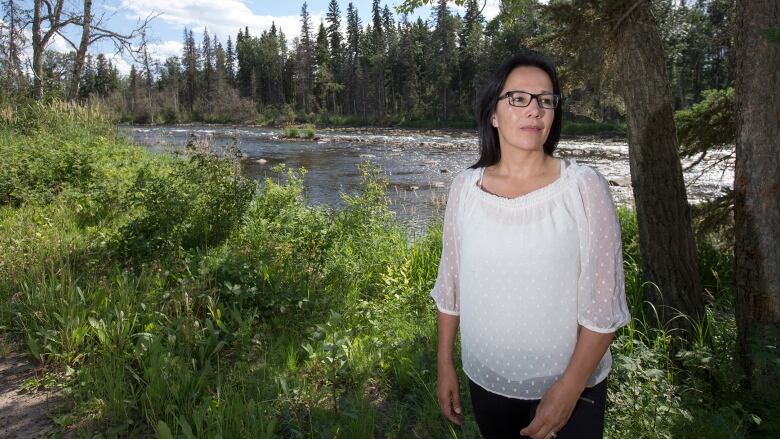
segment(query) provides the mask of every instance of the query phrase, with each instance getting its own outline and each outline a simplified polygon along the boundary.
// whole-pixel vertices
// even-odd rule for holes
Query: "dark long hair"
[[[497,106],[499,95],[503,88],[507,78],[516,67],[531,66],[539,68],[547,73],[553,85],[553,93],[561,95],[558,77],[554,65],[536,52],[528,52],[514,57],[503,63],[488,81],[481,94],[476,107],[476,115],[478,123],[478,129],[480,149],[480,159],[470,168],[486,167],[497,163],[501,158],[498,130],[490,122]],[[562,117],[562,103],[554,109],[554,119],[548,136],[543,146],[544,153],[551,156],[557,145],[560,137]]]

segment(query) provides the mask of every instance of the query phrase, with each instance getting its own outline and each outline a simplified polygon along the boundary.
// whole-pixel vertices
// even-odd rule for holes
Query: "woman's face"
[[[554,109],[542,108],[536,99],[532,99],[531,103],[526,107],[516,107],[509,104],[509,99],[499,100],[491,120],[492,125],[497,128],[502,154],[508,152],[506,148],[515,148],[528,151],[542,150],[554,120]],[[553,85],[551,79],[545,71],[537,67],[529,66],[522,66],[514,69],[509,75],[501,92],[501,96],[510,91],[522,91],[534,94],[545,93],[553,93]]]

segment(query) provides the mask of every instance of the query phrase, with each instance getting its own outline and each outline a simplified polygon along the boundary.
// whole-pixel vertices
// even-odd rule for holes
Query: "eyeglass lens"
[[[524,92],[514,92],[508,96],[510,105],[524,107],[528,106],[533,98],[536,97],[538,103],[541,107],[551,109],[555,108],[557,104],[556,96],[552,94],[544,94],[534,95]]]

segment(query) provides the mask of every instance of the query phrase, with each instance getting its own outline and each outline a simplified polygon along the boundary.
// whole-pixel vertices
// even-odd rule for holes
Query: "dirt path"
[[[0,359],[0,439],[13,438],[38,438],[47,437],[59,430],[48,417],[49,412],[62,403],[62,397],[55,392],[43,390],[30,393],[22,391],[21,387],[24,381],[35,375],[35,369],[23,355],[17,354],[10,354]]]

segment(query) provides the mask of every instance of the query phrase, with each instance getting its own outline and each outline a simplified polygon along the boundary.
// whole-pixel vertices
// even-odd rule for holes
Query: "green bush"
[[[294,126],[287,126],[284,128],[284,132],[283,136],[286,138],[296,138],[300,137],[300,133],[298,127]]]
[[[204,246],[213,246],[224,240],[239,221],[254,195],[255,184],[240,176],[230,163],[216,158],[203,155],[194,155],[187,159],[170,161],[161,166],[151,166],[138,170],[134,182],[119,202],[120,210],[127,213],[109,243],[123,259],[146,258],[157,252],[168,252],[180,247],[186,249]]]
[[[303,129],[303,137],[308,139],[312,139],[315,137],[316,133],[315,127],[312,125],[305,125]]]

